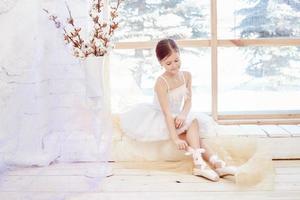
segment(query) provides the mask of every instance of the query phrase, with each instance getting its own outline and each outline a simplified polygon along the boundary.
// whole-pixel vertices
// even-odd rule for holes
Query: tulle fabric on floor
[[[270,149],[257,138],[252,137],[234,136],[212,136],[204,139],[205,143],[221,158],[226,161],[227,164],[233,165],[238,167],[238,173],[234,176],[225,177],[233,182],[232,183],[236,185],[242,189],[254,186],[261,189],[270,190],[273,188],[274,178],[274,171]],[[169,140],[150,142],[137,141],[125,135],[121,130],[119,126],[118,116],[114,116],[114,134],[115,138],[113,140],[113,158],[120,161],[120,165],[129,169],[134,169],[155,170],[172,172],[188,174],[192,174],[193,163],[191,157],[183,154],[185,152],[177,150],[174,144]]]

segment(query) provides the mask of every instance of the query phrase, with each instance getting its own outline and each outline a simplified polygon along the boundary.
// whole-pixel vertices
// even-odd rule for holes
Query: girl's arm
[[[157,79],[155,86],[155,90],[157,94],[158,99],[161,107],[161,109],[165,117],[165,119],[170,136],[170,137],[173,141],[177,145],[178,149],[186,149],[187,145],[187,143],[179,138],[176,132],[174,119],[170,110],[169,105],[167,93],[167,86],[163,80],[159,78]]]

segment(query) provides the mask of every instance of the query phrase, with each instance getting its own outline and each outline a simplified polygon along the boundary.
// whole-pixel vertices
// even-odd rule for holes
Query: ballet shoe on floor
[[[218,157],[217,155],[214,155],[210,157],[209,161],[210,165],[211,163],[214,167],[218,162],[220,167],[218,167],[214,168],[214,171],[221,177],[225,176],[230,175],[234,176],[236,174],[237,170],[238,169],[234,166],[227,166],[225,162]]]
[[[200,148],[196,149],[189,147],[187,152],[186,155],[192,155],[195,166],[193,169],[193,175],[198,176],[200,176],[212,181],[219,181],[219,175],[207,165],[204,161],[201,154],[205,152],[205,149]]]
[[[219,176],[215,171],[211,169],[207,166],[203,167],[204,166],[195,166],[193,169],[193,175],[198,176],[200,176],[212,181],[216,182],[219,181]]]

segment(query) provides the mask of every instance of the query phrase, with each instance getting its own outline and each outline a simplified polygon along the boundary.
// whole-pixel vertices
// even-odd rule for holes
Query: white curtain
[[[46,8],[57,14],[65,20],[68,14],[63,0],[52,1],[46,0],[19,0],[14,7],[0,15],[0,42],[1,46],[0,51],[0,157],[1,165],[8,169],[17,166],[46,166],[54,162],[95,161],[102,161],[105,169],[106,162],[109,158],[111,135],[111,127],[108,98],[104,95],[101,101],[103,106],[97,109],[90,107],[86,93],[86,79],[83,67],[67,48],[63,40],[62,32],[54,27],[53,23],[48,18],[42,8]],[[88,13],[87,1],[75,0],[69,2],[75,18],[77,11]],[[79,21],[81,25],[85,23],[85,18],[81,16]],[[108,77],[103,77],[104,81]],[[108,92],[107,87],[104,92]]]

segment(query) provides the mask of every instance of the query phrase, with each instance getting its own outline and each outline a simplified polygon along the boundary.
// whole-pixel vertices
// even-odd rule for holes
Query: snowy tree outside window
[[[219,91],[219,111],[223,112],[228,111],[258,111],[262,112],[275,111],[283,111],[300,110],[300,95],[298,91],[300,90],[300,45],[298,46],[266,47],[245,47],[237,48],[233,47],[225,48],[219,48]],[[264,38],[268,39],[277,38],[300,38],[300,27],[294,23],[300,20],[300,1],[274,0],[270,1],[262,0],[230,0],[228,1],[219,1],[218,8],[219,37],[222,39],[257,39]]]

